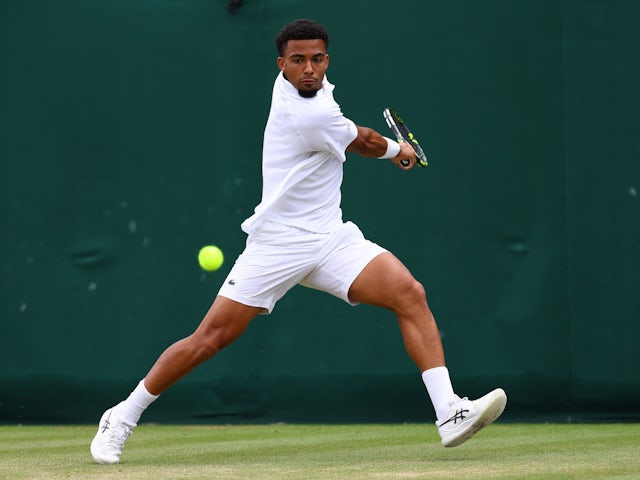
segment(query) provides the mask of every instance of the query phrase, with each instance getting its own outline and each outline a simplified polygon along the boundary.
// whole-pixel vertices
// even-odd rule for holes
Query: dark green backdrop
[[[62,0],[4,0],[0,8],[0,422],[87,422],[128,393],[167,345],[193,331],[245,241],[239,225],[259,200],[261,139],[276,70],[273,37],[283,23],[302,16],[323,21],[332,33],[330,77],[346,116],[386,133],[381,111],[388,104],[401,111],[424,142],[432,163],[428,170],[403,173],[386,162],[350,157],[346,165],[343,210],[371,238],[395,252],[424,284],[441,329],[453,381],[460,394],[474,396],[501,385],[511,397],[505,418],[515,420],[638,419],[640,412],[640,197],[640,3],[633,0],[401,0],[394,2],[349,1],[249,0],[232,16],[222,0]],[[258,318],[238,342],[175,386],[145,414],[145,421],[432,421],[433,414],[418,373],[405,354],[393,315],[367,306],[352,308],[331,297],[297,287],[278,305],[272,316]],[[198,249],[209,242],[221,246],[228,262],[216,273],[202,273],[195,260]]]

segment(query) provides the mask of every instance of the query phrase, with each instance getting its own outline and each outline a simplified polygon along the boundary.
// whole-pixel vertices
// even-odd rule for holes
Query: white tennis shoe
[[[441,422],[435,422],[442,440],[441,442],[444,447],[454,447],[463,443],[484,427],[494,422],[501,414],[506,406],[507,398],[503,389],[499,388],[494,390],[482,397],[474,401],[468,400],[466,397],[459,400],[451,406],[447,419]]]
[[[91,444],[91,453],[96,462],[102,464],[115,464],[119,463],[125,442],[131,434],[136,425],[126,422],[119,414],[116,406],[105,411],[100,420],[98,430]]]

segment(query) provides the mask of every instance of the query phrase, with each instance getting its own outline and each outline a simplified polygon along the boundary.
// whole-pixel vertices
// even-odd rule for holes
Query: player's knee
[[[421,282],[417,281],[418,280],[413,279],[410,283],[408,290],[408,295],[412,298],[409,300],[413,303],[419,303],[426,302],[426,292],[424,287]]]
[[[414,308],[422,308],[426,303],[426,292],[424,286],[412,277],[406,279],[399,288],[396,300],[396,309],[399,313],[405,310],[405,312]]]
[[[202,361],[207,360],[232,343],[239,335],[231,328],[218,328],[207,332],[196,332],[193,337],[194,342],[193,346],[194,356]]]

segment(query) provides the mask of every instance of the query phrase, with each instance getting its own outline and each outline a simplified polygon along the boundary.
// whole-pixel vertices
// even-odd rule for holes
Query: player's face
[[[292,40],[288,41],[284,49],[282,57],[278,57],[278,66],[288,80],[298,91],[301,96],[308,98],[315,96],[318,90],[322,87],[322,83],[329,61],[329,57],[326,51],[326,47],[323,40],[319,39],[312,40]]]

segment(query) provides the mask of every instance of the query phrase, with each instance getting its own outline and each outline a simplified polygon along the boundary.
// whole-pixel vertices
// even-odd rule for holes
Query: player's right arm
[[[347,148],[346,151],[355,153],[366,158],[378,158],[384,155],[387,150],[388,144],[387,139],[371,128],[361,126],[357,126],[357,136]],[[389,159],[400,168],[408,170],[412,168],[416,163],[415,152],[411,146],[407,143],[399,144],[400,150],[398,154]],[[411,163],[405,167],[400,164],[400,160],[409,159]]]

